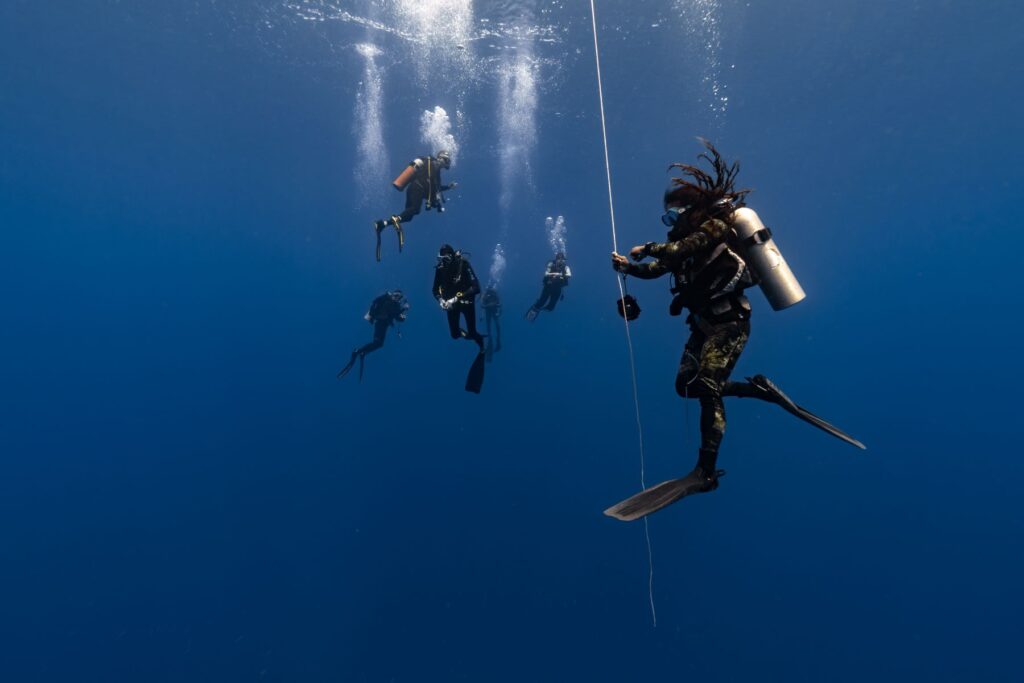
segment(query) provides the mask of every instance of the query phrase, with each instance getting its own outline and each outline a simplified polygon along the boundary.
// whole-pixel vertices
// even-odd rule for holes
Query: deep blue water
[[[600,510],[640,488],[640,468],[625,342],[608,256],[611,240],[588,3],[354,2],[42,3],[10,0],[0,8],[0,464],[0,681],[1020,681],[1024,566],[1021,449],[1016,440],[1022,373],[1017,305],[1022,139],[1020,8],[1004,2],[713,2],[597,3],[619,247],[661,238],[660,201],[669,162],[694,160],[700,134],[743,163],[740,178],[809,295],[798,307],[776,313],[753,291],[753,334],[735,375],[766,373],[798,400],[868,443],[861,453],[769,406],[733,401],[720,464],[730,471],[717,493],[689,499],[651,518],[657,627],[651,626],[643,526],[607,519]],[[676,397],[672,383],[686,328],[667,314],[667,283],[631,283],[645,311],[633,328],[649,484],[688,472],[697,454],[697,408]],[[428,290],[439,243],[465,248],[484,281],[497,241],[506,247],[504,343],[478,397],[461,388],[473,347],[452,341]],[[421,113],[445,109],[458,147],[448,212],[417,217],[402,255],[388,232],[383,263],[374,263],[371,221],[401,207],[389,181],[412,157],[434,151],[421,137]],[[334,379],[351,349],[371,338],[362,316],[374,295],[398,285],[413,305],[401,336],[367,359],[365,381]],[[544,218],[564,215],[574,282],[554,314],[523,322],[550,253]]]

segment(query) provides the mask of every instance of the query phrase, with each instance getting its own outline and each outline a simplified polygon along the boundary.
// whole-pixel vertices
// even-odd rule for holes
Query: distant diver
[[[726,424],[723,397],[755,398],[777,404],[794,415],[854,446],[865,448],[862,443],[793,402],[763,374],[747,378],[747,382],[730,382],[729,377],[749,337],[751,308],[743,290],[759,284],[775,311],[802,301],[804,293],[756,213],[744,205],[749,190],[733,189],[739,163],[727,164],[709,141],[701,140],[708,151],[698,157],[712,164],[711,174],[693,165],[674,163],[669,167],[679,169],[685,177],[673,179],[665,193],[663,222],[670,228],[667,242],[634,246],[629,255],[638,262],[650,257],[655,260],[635,264],[615,252],[611,262],[616,271],[642,279],[654,279],[670,273],[673,277],[671,315],[679,315],[684,308],[690,313],[686,319],[692,334],[685,346],[676,377],[676,391],[681,397],[699,399],[701,443],[696,467],[684,477],[663,482],[609,508],[604,513],[627,522],[641,518],[688,495],[715,490],[724,471],[715,468]]]
[[[475,297],[481,292],[479,282],[467,258],[448,244],[443,244],[439,249],[432,290],[433,295],[442,309],[446,312],[450,335],[454,339],[469,339],[477,344],[479,351],[467,378],[465,390],[479,394],[483,383],[485,358],[484,345],[484,336],[477,331],[476,324]],[[460,325],[460,316],[465,320],[465,330]]]
[[[488,362],[492,359],[493,353],[500,352],[501,348],[501,318],[502,308],[499,295],[495,286],[490,284],[484,291],[481,298],[482,307],[484,312],[486,331],[486,339],[485,352]]]
[[[410,306],[405,299],[402,290],[396,289],[384,293],[373,300],[364,318],[374,326],[373,341],[354,350],[347,365],[336,375],[339,379],[345,377],[359,360],[359,380],[362,381],[365,356],[383,346],[388,329],[398,322],[404,322]]]
[[[448,170],[451,166],[451,154],[447,151],[441,150],[434,156],[419,157],[410,162],[406,169],[391,183],[397,191],[405,190],[406,194],[405,208],[401,213],[373,222],[376,235],[376,261],[381,261],[381,234],[386,227],[390,225],[394,227],[397,233],[400,253],[404,244],[404,233],[403,224],[411,222],[416,215],[420,213],[424,200],[428,211],[434,209],[439,212],[443,212],[445,199],[443,193],[458,186],[454,181],[444,186],[441,182],[441,169]]]
[[[555,254],[554,259],[548,263],[543,279],[543,287],[539,297],[526,313],[525,318],[531,322],[535,320],[540,310],[553,311],[558,303],[563,297],[563,289],[568,286],[572,275],[571,270],[567,264],[564,253],[560,251]]]

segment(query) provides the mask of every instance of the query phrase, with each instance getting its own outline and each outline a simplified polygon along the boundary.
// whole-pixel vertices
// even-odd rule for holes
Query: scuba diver
[[[555,254],[554,260],[548,263],[543,279],[543,287],[539,298],[530,308],[525,315],[526,319],[531,322],[535,320],[540,310],[553,311],[563,296],[562,290],[569,285],[571,270],[567,264],[564,253],[560,251]]]
[[[405,321],[407,313],[410,307],[400,289],[391,290],[374,299],[364,317],[370,323],[374,326],[373,341],[354,350],[347,365],[336,375],[339,379],[346,376],[359,359],[359,379],[362,380],[365,356],[383,346],[388,329],[396,323]]]
[[[651,242],[631,249],[632,264],[626,257],[613,252],[612,267],[622,274],[650,280],[670,273],[673,277],[671,316],[686,310],[691,335],[684,348],[675,383],[678,395],[699,400],[701,441],[696,467],[684,477],[666,481],[605,510],[605,514],[626,521],[639,519],[691,494],[715,490],[724,471],[715,467],[726,424],[723,397],[754,398],[775,403],[792,414],[846,442],[863,449],[865,445],[795,403],[764,375],[756,375],[741,383],[728,379],[749,337],[751,308],[743,290],[756,284],[761,287],[775,311],[798,303],[805,295],[775,245],[770,232],[752,210],[744,207],[748,190],[733,189],[739,163],[727,164],[709,141],[701,140],[708,151],[698,157],[712,165],[711,174],[693,165],[675,163],[669,167],[681,170],[683,178],[674,178],[664,196],[664,222],[670,229],[666,243]]]
[[[457,183],[453,182],[446,185],[441,184],[440,172],[442,168],[446,170],[451,167],[451,156],[448,151],[442,150],[437,152],[436,157],[429,156],[419,157],[410,162],[406,169],[391,183],[397,191],[406,190],[406,201],[404,210],[399,214],[393,215],[389,218],[375,221],[374,228],[376,235],[376,261],[381,261],[381,233],[389,224],[395,227],[398,238],[400,253],[404,244],[404,236],[403,223],[411,222],[415,215],[419,214],[425,199],[427,210],[436,209],[439,213],[444,211],[444,197],[442,193],[457,187]]]
[[[500,299],[495,285],[489,285],[485,290],[481,298],[482,306],[484,311],[486,328],[486,342],[485,351],[488,362],[490,361],[494,353],[501,351],[501,326],[500,322],[502,309]],[[495,333],[492,337],[492,325]]]
[[[475,299],[480,290],[479,282],[467,258],[448,244],[443,244],[439,249],[432,290],[432,294],[446,313],[450,334],[453,339],[470,339],[478,345],[479,352],[467,379],[466,390],[478,394],[483,383],[484,353],[484,337],[476,330]],[[460,315],[464,318],[466,328],[462,329],[459,323]]]

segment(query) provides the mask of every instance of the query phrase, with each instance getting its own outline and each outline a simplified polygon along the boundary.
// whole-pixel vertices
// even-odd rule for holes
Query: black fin
[[[356,359],[358,355],[358,351],[353,351],[349,361],[346,366],[341,369],[337,375],[337,378],[340,379],[346,376],[353,367]]]
[[[665,481],[630,497],[605,510],[603,514],[624,521],[635,521],[655,512],[689,495],[711,491],[718,487],[718,478],[724,475],[725,471],[717,470],[712,478],[705,477],[702,471],[695,470],[684,477]]]
[[[861,442],[835,426],[793,402],[784,392],[770,380],[762,375],[754,375],[746,380],[768,394],[772,400],[788,412],[816,427],[856,447],[866,450],[866,446]]]
[[[474,393],[479,394],[481,390],[484,379],[486,361],[486,357],[485,353],[481,351],[477,355],[472,364],[466,379],[465,390]]]

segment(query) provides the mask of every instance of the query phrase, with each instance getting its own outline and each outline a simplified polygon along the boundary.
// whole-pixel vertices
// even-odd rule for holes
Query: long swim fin
[[[724,470],[717,470],[709,478],[702,469],[696,468],[683,478],[668,480],[634,495],[606,509],[603,514],[624,521],[635,521],[655,512],[689,495],[712,491],[718,488],[718,479],[726,474]]]
[[[465,385],[465,390],[474,393],[479,394],[481,390],[484,379],[486,359],[486,355],[482,349],[477,355],[468,373]]]
[[[374,225],[374,229],[376,234],[376,261],[379,262],[381,261],[381,252],[382,248],[381,239],[381,233],[383,229],[379,221],[375,221]]]
[[[339,372],[336,377],[340,379],[346,376],[351,370],[353,368],[358,355],[358,351],[353,351],[349,361]]]
[[[866,446],[861,442],[835,426],[795,403],[770,380],[762,374],[747,378],[747,381],[769,395],[770,399],[795,416],[824,431],[856,447],[866,450]]]
[[[392,216],[391,220],[396,230],[398,238],[399,253],[401,253],[403,249],[405,240],[404,235],[404,231],[402,226],[401,221],[397,216]]]

